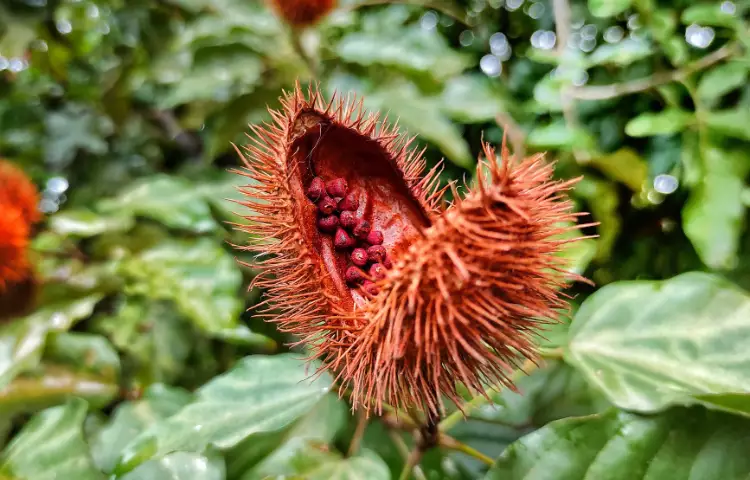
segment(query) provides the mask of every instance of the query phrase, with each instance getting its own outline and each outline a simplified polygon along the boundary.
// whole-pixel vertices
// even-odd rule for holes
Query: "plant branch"
[[[439,428],[441,432],[447,431],[456,425],[463,419],[469,415],[469,413],[477,408],[490,402],[490,395],[494,392],[501,391],[505,384],[501,382],[488,387],[482,394],[476,396],[466,403],[456,411],[452,413],[439,424]],[[523,375],[527,375],[539,366],[531,360],[526,360],[521,367],[512,374],[510,380],[514,382]]]
[[[358,452],[363,437],[368,423],[368,419],[366,415],[361,412],[357,412],[357,424],[348,449],[347,456],[352,456]]]
[[[555,21],[557,42],[556,53],[558,56],[562,56],[566,49],[571,29],[570,25],[571,19],[571,9],[568,0],[553,0],[553,12]]]
[[[319,68],[314,60],[305,50],[301,40],[301,30],[293,27],[290,33],[290,41],[295,52],[304,62],[314,79],[319,79]]]
[[[511,115],[505,112],[498,113],[495,119],[497,124],[507,133],[513,149],[513,153],[515,157],[521,159],[525,157],[525,150],[526,134]]]
[[[645,91],[675,81],[680,81],[694,74],[728,58],[738,53],[740,49],[738,44],[732,43],[724,46],[694,62],[674,71],[657,73],[642,79],[601,86],[576,87],[569,89],[568,94],[574,98],[585,100],[606,100]]]
[[[495,461],[490,457],[467,445],[459,441],[454,438],[444,434],[440,434],[440,441],[439,445],[447,449],[460,452],[472,457],[490,466],[494,465]]]
[[[403,438],[394,430],[389,428],[388,433],[394,444],[401,454],[405,461],[408,459],[410,453],[407,445]],[[419,465],[415,465],[412,469],[415,478],[419,480],[426,480],[426,476]]]
[[[413,469],[417,467],[422,457],[423,453],[422,449],[417,445],[408,455],[405,464],[399,477],[399,480],[408,480],[411,475]]]

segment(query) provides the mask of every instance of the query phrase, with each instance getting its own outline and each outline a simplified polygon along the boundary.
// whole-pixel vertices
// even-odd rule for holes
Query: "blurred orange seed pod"
[[[439,165],[427,172],[422,152],[410,149],[412,141],[375,114],[366,114],[353,97],[326,102],[311,88],[305,96],[299,86],[283,98],[281,111],[272,111],[273,124],[254,128],[255,140],[241,151],[245,166],[237,172],[253,180],[241,190],[248,198],[242,203],[251,209],[247,224],[237,226],[259,241],[242,249],[259,252],[260,274],[253,283],[266,289],[265,315],[295,335],[350,392],[354,408],[380,411],[383,404],[424,410],[434,418],[444,410],[443,396],[458,403],[457,380],[478,393],[488,381],[512,386],[508,375],[523,358],[535,358],[533,335],[567,306],[559,287],[572,277],[558,252],[575,239],[559,240],[559,235],[572,227],[561,227],[561,222],[574,222],[579,215],[565,195],[577,180],[552,181],[553,168],[539,155],[516,161],[503,146],[500,157],[486,144],[476,188],[462,196],[454,187],[454,203],[446,207],[438,181]]]
[[[290,25],[294,27],[306,27],[315,24],[336,7],[336,0],[269,0],[271,7]]]

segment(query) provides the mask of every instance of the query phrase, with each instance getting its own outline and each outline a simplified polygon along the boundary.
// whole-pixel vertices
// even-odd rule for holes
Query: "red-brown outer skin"
[[[279,15],[289,24],[296,27],[306,27],[314,24],[336,7],[337,2],[334,0],[270,0],[270,4]]]
[[[262,241],[244,249],[266,253],[269,257],[259,266],[263,271],[255,280],[255,285],[266,288],[267,301],[271,308],[282,313],[271,314],[282,330],[295,333],[306,339],[317,339],[312,345],[313,355],[325,359],[338,356],[347,343],[348,327],[330,319],[335,315],[349,313],[367,301],[367,295],[346,285],[344,277],[351,251],[335,251],[332,234],[320,232],[316,225],[316,207],[305,194],[315,176],[321,176],[326,181],[343,177],[348,183],[348,191],[358,194],[357,218],[367,220],[384,235],[384,246],[394,252],[404,251],[440,211],[436,189],[438,167],[425,174],[421,152],[410,149],[411,140],[398,134],[376,115],[366,114],[353,97],[325,103],[318,92],[311,90],[305,96],[299,87],[282,100],[282,111],[272,113],[274,124],[252,128],[256,139],[241,152],[246,166],[239,173],[253,180],[253,184],[242,189],[248,200],[242,203],[255,213],[246,217],[250,224],[239,227]]]

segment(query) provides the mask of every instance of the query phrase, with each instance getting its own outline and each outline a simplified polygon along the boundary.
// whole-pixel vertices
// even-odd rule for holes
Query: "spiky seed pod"
[[[23,221],[29,226],[39,221],[41,217],[38,207],[39,201],[39,195],[35,186],[25,173],[18,167],[7,161],[0,159],[0,204],[14,208],[21,213]]]
[[[557,254],[569,240],[561,240],[557,237],[572,227],[561,227],[561,222],[575,221],[580,214],[574,213],[565,193],[578,179],[561,182],[552,181],[553,167],[538,155],[516,163],[504,148],[500,163],[493,150],[485,146],[486,160],[480,161],[480,168],[489,171],[488,178],[479,178],[477,187],[453,205],[415,240],[407,251],[394,258],[394,265],[384,280],[377,282],[381,294],[345,318],[349,322],[365,325],[356,337],[339,368],[344,370],[340,377],[352,387],[354,404],[368,408],[374,398],[378,410],[384,401],[399,407],[418,405],[437,416],[443,409],[443,395],[458,403],[457,379],[475,392],[481,392],[487,381],[512,387],[508,375],[521,359],[535,357],[533,336],[543,324],[553,321],[566,305],[566,298],[560,291],[568,279],[577,277],[566,272],[565,260]]]
[[[6,204],[0,204],[0,294],[4,293],[9,286],[23,280],[29,276],[29,266],[26,253],[26,249],[28,244],[29,226],[23,213],[20,209],[14,208]]]
[[[503,147],[502,166],[491,149],[486,148],[486,160],[480,163],[490,174],[462,199],[455,191],[455,203],[445,211],[438,206],[443,192],[436,191],[438,167],[422,177],[424,163],[420,153],[409,153],[408,142],[386,127],[379,127],[377,116],[364,116],[354,101],[336,101],[326,105],[313,90],[306,99],[299,88],[284,98],[282,112],[271,112],[275,124],[254,130],[258,141],[246,148],[245,169],[242,173],[254,181],[242,190],[249,196],[243,204],[255,211],[243,229],[264,243],[244,248],[267,254],[255,284],[268,290],[266,304],[280,313],[270,314],[285,331],[296,333],[341,381],[352,389],[353,406],[368,411],[374,406],[379,411],[384,401],[396,406],[422,408],[434,417],[443,409],[442,394],[457,402],[456,380],[479,392],[486,381],[498,381],[510,385],[507,374],[522,357],[533,358],[532,333],[567,304],[559,291],[566,278],[563,261],[556,254],[567,241],[554,239],[565,230],[558,223],[577,219],[564,193],[575,181],[552,182],[552,167],[537,156],[516,163]],[[341,227],[332,235],[317,228],[318,208],[305,194],[316,176],[328,181],[342,177],[359,200],[355,226],[369,225],[359,231],[362,242],[372,230],[383,233],[382,245],[365,246],[371,266],[367,275],[349,262],[356,240]]]
[[[361,103],[352,98],[324,102],[319,93],[310,89],[306,97],[299,86],[282,99],[282,111],[271,111],[273,123],[262,128],[254,125],[255,139],[239,153],[244,158],[245,168],[238,172],[252,180],[251,185],[242,189],[248,198],[242,203],[253,211],[246,226],[237,226],[261,241],[244,249],[261,252],[262,273],[255,278],[254,284],[265,289],[269,316],[278,322],[281,330],[297,334],[305,341],[318,340],[310,345],[313,354],[331,363],[352,340],[351,333],[354,326],[332,320],[333,316],[350,313],[368,301],[369,295],[344,277],[356,242],[351,231],[357,222],[365,221],[384,235],[382,247],[395,254],[406,251],[439,212],[438,166],[424,176],[425,164],[420,152],[410,149],[412,140],[398,135],[396,126],[390,127],[375,114],[365,114]],[[317,176],[327,181],[345,179],[347,192],[356,194],[357,212],[341,212],[340,227],[332,235],[317,228],[318,208],[308,195],[310,185]]]
[[[315,24],[336,7],[336,0],[270,0],[270,4],[275,11],[290,25],[294,27],[306,27]]]

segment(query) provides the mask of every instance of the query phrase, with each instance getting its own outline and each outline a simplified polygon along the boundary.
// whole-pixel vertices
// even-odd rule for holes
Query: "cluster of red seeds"
[[[325,183],[321,177],[315,177],[306,191],[308,198],[316,204],[318,212],[317,226],[320,231],[334,235],[334,246],[337,250],[350,251],[349,258],[351,263],[345,273],[345,279],[350,286],[361,286],[364,291],[371,295],[377,294],[378,290],[373,280],[379,280],[385,277],[386,271],[392,265],[383,244],[384,238],[382,232],[372,229],[369,222],[355,216],[359,205],[358,199],[354,192],[347,192],[348,184],[344,178],[337,178]]]

